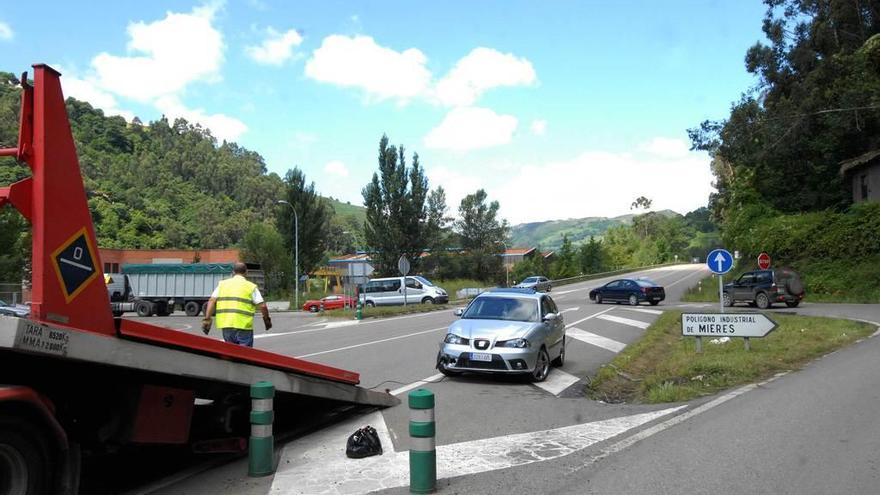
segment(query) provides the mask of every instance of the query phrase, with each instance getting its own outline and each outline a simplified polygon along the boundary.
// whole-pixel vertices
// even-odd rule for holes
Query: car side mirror
[[[555,313],[548,313],[543,317],[543,321],[555,321],[558,317],[559,316]]]
[[[463,308],[459,308],[454,311],[455,316],[461,317],[463,315],[464,311],[464,309]]]

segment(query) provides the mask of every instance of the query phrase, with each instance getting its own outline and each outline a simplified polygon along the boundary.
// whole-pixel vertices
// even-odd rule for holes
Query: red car
[[[304,311],[317,312],[321,309],[322,302],[324,310],[339,309],[345,307],[355,307],[356,303],[356,299],[346,295],[330,295],[318,300],[309,300],[304,303],[302,308]]]

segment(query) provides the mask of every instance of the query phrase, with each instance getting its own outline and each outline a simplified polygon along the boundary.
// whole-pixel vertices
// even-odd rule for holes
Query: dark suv
[[[805,294],[803,284],[797,273],[788,269],[773,269],[769,270],[760,270],[743,273],[736,281],[724,285],[723,300],[724,306],[731,306],[737,302],[746,302],[761,309],[766,309],[776,302],[784,302],[789,307],[797,307]]]

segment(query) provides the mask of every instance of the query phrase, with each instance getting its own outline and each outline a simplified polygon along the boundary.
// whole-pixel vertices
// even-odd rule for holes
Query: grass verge
[[[880,257],[875,256],[853,261],[839,260],[800,261],[789,266],[799,273],[805,285],[806,294],[805,301],[810,302],[841,303],[880,303]],[[717,277],[713,275],[701,280],[698,285],[690,288],[682,297],[682,301],[693,302],[718,302],[718,284]],[[748,269],[738,268],[723,277],[725,283],[732,281]]]
[[[677,402],[715,393],[728,388],[768,378],[779,372],[798,369],[818,357],[872,334],[876,329],[869,324],[845,320],[777,314],[770,315],[779,325],[767,338],[751,339],[751,351],[745,351],[742,339],[733,339],[723,344],[711,344],[709,338],[703,338],[703,354],[695,354],[695,338],[681,336],[680,311],[667,311],[647,330],[640,341],[629,346],[609,364],[602,367],[587,389],[591,397],[606,402],[633,402],[654,403]]]

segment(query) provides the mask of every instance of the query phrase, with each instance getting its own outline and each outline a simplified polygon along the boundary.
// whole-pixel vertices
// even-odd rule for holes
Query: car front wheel
[[[598,304],[602,304],[602,296],[601,294],[597,294],[595,300],[596,303]]]
[[[318,306],[314,305],[310,305],[312,306],[309,306],[309,311],[313,313],[319,312],[317,311],[319,310]]]
[[[535,368],[530,377],[532,382],[543,382],[549,374],[550,362],[549,356],[545,348],[543,348],[539,351]]]
[[[421,301],[422,304],[432,305],[434,304],[434,300],[428,296]]]
[[[440,373],[447,377],[459,376],[461,373],[456,371],[452,371],[448,369],[442,359],[441,360],[442,354],[438,352],[436,368],[440,371]]]
[[[639,304],[639,301],[637,296],[633,294],[629,296],[629,304],[633,306],[635,306]]]

